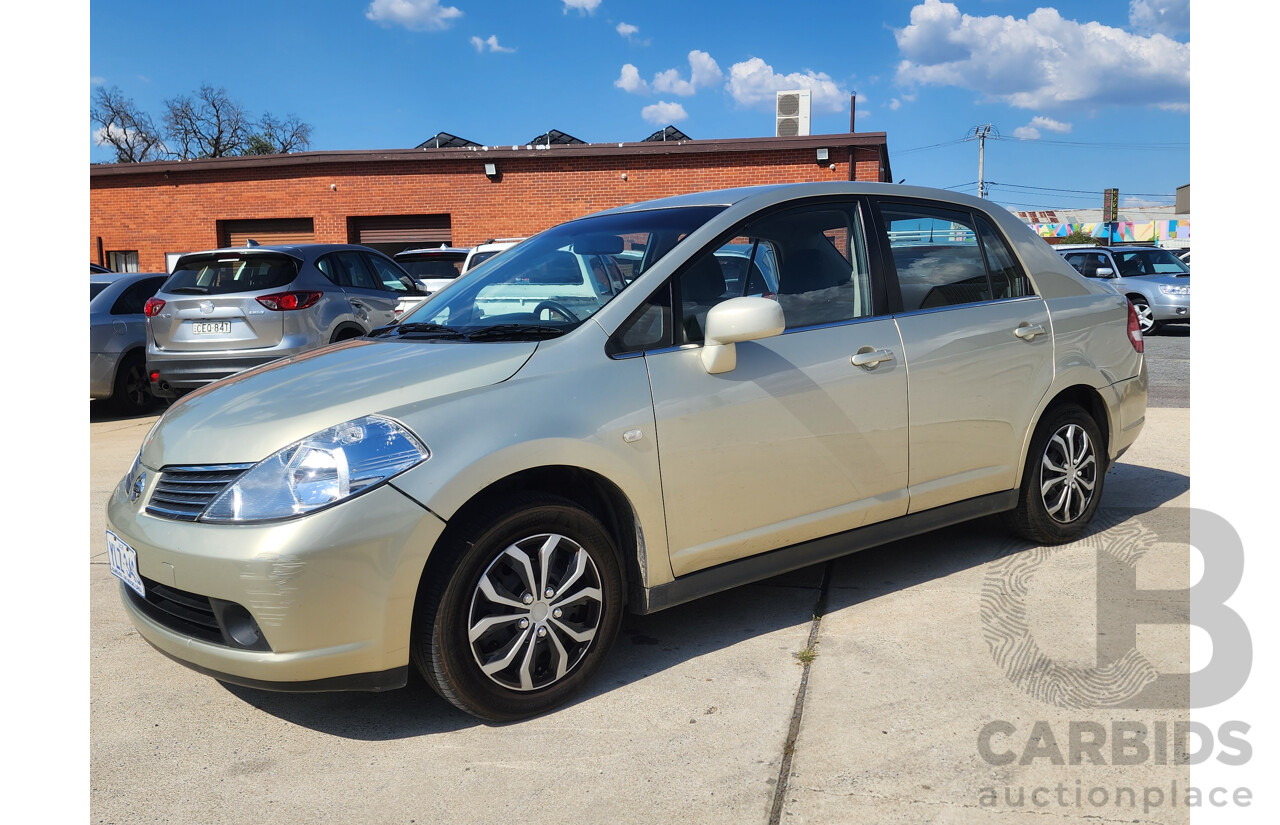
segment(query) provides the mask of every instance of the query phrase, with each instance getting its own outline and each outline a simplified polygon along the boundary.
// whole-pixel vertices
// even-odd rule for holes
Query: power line
[[[1016,189],[1034,191],[1074,193],[1079,193],[1087,195],[1097,195],[1102,193],[1094,190],[1085,190],[1063,189],[1044,187],[1037,187],[988,181],[988,186],[999,186]],[[1135,193],[1125,192],[1126,196],[1156,197],[1169,198],[1175,198],[1177,195],[1164,193]]]
[[[960,144],[968,141],[968,137],[931,145],[916,147],[906,150],[896,151],[892,154],[898,156],[910,153]]]
[[[1092,148],[1127,149],[1149,150],[1183,149],[1189,148],[1189,142],[1183,143],[1118,143],[1065,141],[1037,138],[1027,138],[994,136],[990,139],[1059,146],[1070,146]]]

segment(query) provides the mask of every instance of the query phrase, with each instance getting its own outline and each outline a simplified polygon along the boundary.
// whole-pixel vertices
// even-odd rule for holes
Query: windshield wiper
[[[398,324],[377,328],[369,333],[369,337],[386,337],[390,336],[418,338],[459,338],[463,336],[462,332],[456,329],[439,324],[414,322]]]
[[[567,331],[564,327],[549,325],[507,323],[494,325],[468,333],[467,339],[473,341],[496,340],[525,340],[532,339],[537,340],[558,337]]]

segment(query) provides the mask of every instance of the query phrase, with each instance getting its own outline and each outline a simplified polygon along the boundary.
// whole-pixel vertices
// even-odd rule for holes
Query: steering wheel
[[[561,316],[567,321],[571,323],[577,323],[579,319],[569,310],[558,302],[551,300],[544,300],[537,305],[533,311],[534,316],[539,319],[543,310],[549,310]]]

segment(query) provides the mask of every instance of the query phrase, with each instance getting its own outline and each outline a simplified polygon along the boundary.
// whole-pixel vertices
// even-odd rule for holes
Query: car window
[[[1006,241],[989,221],[979,216],[977,220],[980,241],[989,270],[993,292],[996,299],[1014,298],[1034,295],[1034,291],[1028,278],[1012,254]]]
[[[109,284],[105,283],[90,283],[90,301],[107,288]]]
[[[399,292],[408,292],[409,288],[400,278],[408,275],[393,263],[377,255],[366,254],[365,258],[371,266],[384,289]]]
[[[364,256],[356,251],[350,250],[335,253],[333,257],[337,263],[345,272],[343,286],[348,286],[359,289],[378,290],[384,289],[366,262]]]
[[[127,287],[116,300],[110,311],[110,315],[127,315],[142,314],[147,300],[154,296],[166,279],[163,275],[153,278],[143,279]]]
[[[681,314],[680,327],[684,344],[704,341],[706,315],[714,305],[734,297],[757,296],[777,300],[782,307],[788,330],[851,320],[872,314],[871,283],[863,234],[857,208],[826,204],[790,209],[760,218],[740,228],[732,239],[698,258],[678,276]]]
[[[465,257],[464,253],[452,255],[448,257],[440,256],[427,257],[419,259],[411,257],[397,258],[397,262],[413,277],[421,279],[454,279],[460,275]]]
[[[1144,250],[1118,252],[1114,253],[1122,275],[1180,275],[1189,274],[1189,267],[1167,250],[1153,248]]]
[[[164,292],[182,294],[227,294],[279,288],[292,282],[298,275],[297,262],[289,256],[269,253],[240,254],[236,253],[224,253],[216,255],[183,258],[163,286]]]
[[[922,205],[882,203],[880,207],[897,276],[905,312],[993,300],[993,293],[972,217],[966,213]]]

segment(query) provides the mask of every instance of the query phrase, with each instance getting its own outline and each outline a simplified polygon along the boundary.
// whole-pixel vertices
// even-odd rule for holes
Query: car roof
[[[710,206],[758,208],[774,203],[802,198],[829,195],[888,195],[941,201],[948,204],[971,206],[990,213],[1003,209],[993,202],[955,191],[888,183],[856,181],[830,181],[824,182],[769,184],[690,193],[620,206],[597,214],[611,214],[669,208]]]
[[[110,272],[106,273],[92,273],[90,276],[90,283],[111,284],[119,283],[123,284],[127,284],[152,277],[168,277],[167,273],[160,272],[126,273],[119,273]]]
[[[338,243],[310,243],[306,244],[259,245],[253,246],[228,247],[185,253],[179,258],[179,262],[188,257],[220,254],[231,255],[262,254],[266,253],[283,254],[302,260],[311,257],[316,257],[329,251],[354,250],[377,252],[371,248],[360,244]]]
[[[402,256],[415,255],[460,255],[464,256],[470,252],[470,248],[444,247],[431,247],[406,250],[394,254],[394,258],[399,258]]]

